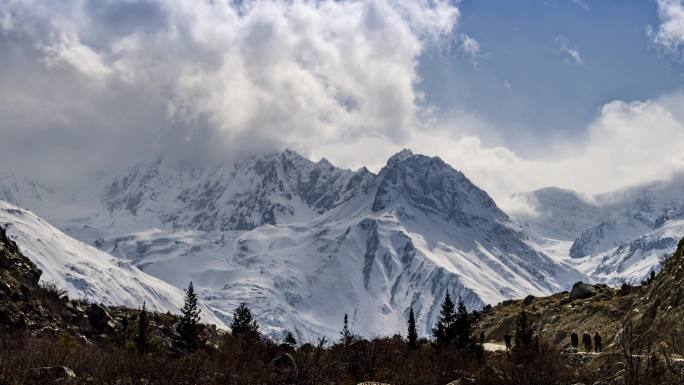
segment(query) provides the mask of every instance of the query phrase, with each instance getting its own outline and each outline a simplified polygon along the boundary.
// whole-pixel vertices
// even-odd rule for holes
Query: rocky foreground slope
[[[575,332],[581,335],[586,332],[592,335],[598,332],[603,338],[605,348],[618,350],[626,340],[636,340],[644,347],[669,349],[674,346],[680,349],[684,346],[684,322],[684,238],[679,243],[675,253],[664,262],[661,272],[652,279],[648,280],[637,286],[624,285],[620,288],[612,288],[604,284],[596,285],[577,283],[571,291],[566,291],[546,297],[533,297],[512,301],[506,301],[493,307],[486,307],[478,324],[478,331],[483,331],[490,341],[502,341],[506,332],[514,333],[516,316],[524,309],[532,318],[535,331],[546,340],[562,346],[569,346],[571,333]]]

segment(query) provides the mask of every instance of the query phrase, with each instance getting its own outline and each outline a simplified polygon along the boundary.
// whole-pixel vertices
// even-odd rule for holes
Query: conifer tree
[[[340,332],[341,338],[345,345],[349,344],[353,341],[354,337],[354,336],[349,327],[348,316],[345,312],[343,323],[343,327],[341,331]]]
[[[454,343],[455,339],[454,327],[455,319],[455,313],[454,304],[451,299],[449,291],[447,291],[440,313],[440,317],[433,331],[433,335],[435,339],[435,343],[439,346],[448,346]]]
[[[526,347],[531,346],[534,342],[534,335],[530,319],[526,311],[523,309],[519,314],[516,321],[515,340],[515,347]]]
[[[418,336],[417,334],[415,318],[413,309],[411,307],[408,320],[408,334],[407,332],[408,345],[410,348],[414,348],[417,346],[417,342]]]
[[[468,349],[474,346],[472,335],[473,330],[471,317],[466,308],[463,299],[459,297],[457,309],[454,319],[454,324],[455,344],[457,349]]]
[[[135,339],[135,343],[138,350],[142,352],[147,350],[148,346],[148,334],[149,322],[147,313],[146,308],[146,304],[147,303],[143,302],[143,306],[140,310],[138,318],[137,333]]]
[[[258,325],[253,318],[251,311],[243,301],[234,311],[233,316],[233,320],[231,324],[231,328],[233,335],[239,336],[240,335],[252,337],[258,337]]]
[[[184,344],[187,348],[194,349],[199,346],[199,330],[200,310],[198,307],[198,299],[191,281],[186,291],[185,301],[183,307],[181,308],[182,316],[178,327],[178,331]]]
[[[284,340],[284,343],[289,346],[291,347],[295,347],[297,344],[297,342],[293,334],[289,331],[288,331]]]

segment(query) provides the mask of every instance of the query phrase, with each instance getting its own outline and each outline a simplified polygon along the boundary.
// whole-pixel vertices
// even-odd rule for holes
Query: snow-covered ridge
[[[265,224],[297,222],[310,220],[324,212],[345,202],[360,191],[365,190],[374,175],[365,169],[354,172],[334,167],[326,160],[314,163],[289,150],[281,153],[260,157],[254,157],[232,166],[223,164],[207,169],[202,169],[161,159],[150,165],[139,166],[123,173],[107,185],[103,200],[106,207],[113,215],[131,216],[144,223],[181,229],[194,229],[205,231],[249,230]]]
[[[200,168],[164,160],[126,170],[102,185],[101,191],[85,200],[100,203],[76,218],[65,217],[64,212],[43,213],[68,233],[134,265],[179,288],[192,280],[208,304],[227,313],[243,300],[253,308],[265,330],[275,335],[286,329],[295,329],[305,338],[336,335],[343,313],[349,313],[355,332],[367,335],[389,335],[403,330],[410,307],[415,310],[421,334],[427,334],[437,317],[438,307],[447,290],[463,298],[471,308],[528,295],[547,295],[587,278],[570,264],[547,257],[542,247],[494,203],[489,195],[439,158],[420,155],[404,150],[389,159],[386,166],[376,175],[365,169],[354,171],[339,169],[324,160],[314,163],[291,151],[248,159],[237,164]]]
[[[659,260],[675,251],[678,238],[684,237],[684,229],[679,224],[684,218],[684,173],[679,173],[669,179],[620,189],[612,192],[587,196],[568,190],[550,188],[515,195],[526,205],[532,208],[533,213],[523,212],[514,214],[515,219],[531,232],[541,237],[550,239],[547,244],[570,242],[566,255],[555,256],[574,265],[598,282],[617,284],[621,282],[638,282],[648,275],[651,270],[660,270]]]
[[[134,308],[139,307],[145,302],[148,309],[155,311],[178,313],[183,303],[184,295],[182,290],[147,274],[125,261],[114,257],[100,250],[69,237],[28,210],[19,208],[4,201],[0,201],[0,224],[17,244],[22,252],[42,270],[41,282],[50,282],[67,291],[71,297],[108,305],[120,305]],[[203,320],[221,327],[226,327],[214,311],[202,303],[201,307]]]

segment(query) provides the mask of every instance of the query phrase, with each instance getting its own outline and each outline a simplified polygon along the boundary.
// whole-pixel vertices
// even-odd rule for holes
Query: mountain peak
[[[415,155],[414,154],[410,149],[409,149],[405,148],[400,151],[391,157],[389,158],[388,163],[389,164],[402,161]]]

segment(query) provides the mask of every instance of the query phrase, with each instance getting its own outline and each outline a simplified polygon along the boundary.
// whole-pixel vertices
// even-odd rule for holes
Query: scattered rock
[[[582,282],[578,282],[574,284],[570,293],[570,299],[572,300],[589,298],[595,295],[596,291],[595,287],[589,284],[586,284]]]

